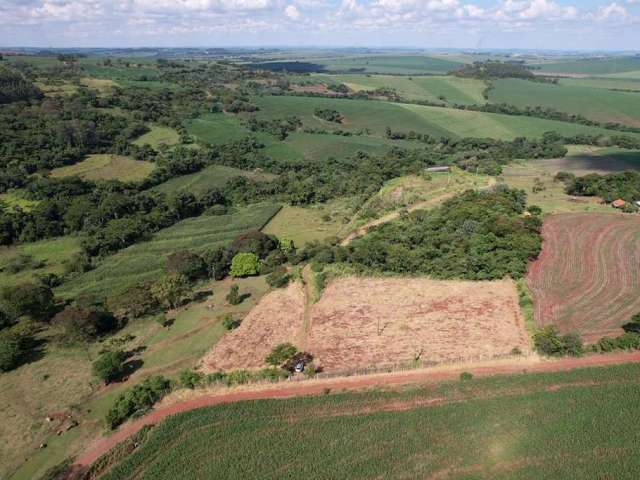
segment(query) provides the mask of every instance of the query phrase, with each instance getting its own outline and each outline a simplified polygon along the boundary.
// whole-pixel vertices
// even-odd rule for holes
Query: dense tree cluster
[[[4,66],[0,66],[0,105],[18,101],[40,100],[43,96],[42,92],[28,80],[20,73]]]
[[[597,196],[608,202],[621,198],[628,202],[633,203],[640,200],[640,172],[630,171],[609,174],[605,175],[591,174],[581,177],[576,177],[571,174],[560,174],[559,178],[565,182],[566,188],[566,192],[571,195],[582,196]]]
[[[466,64],[457,70],[450,72],[451,75],[466,78],[473,78],[483,80],[489,80],[503,78],[515,78],[533,81],[546,82],[554,82],[544,77],[536,76],[527,66],[520,64],[503,62],[499,61],[488,60],[481,62],[475,62],[471,64]]]
[[[541,247],[541,220],[537,217],[522,217],[526,198],[523,191],[499,187],[493,190],[484,192],[469,191],[446,202],[435,210],[414,212],[401,219],[382,225],[363,237],[352,242],[348,247],[332,246],[313,246],[302,255],[313,259],[318,263],[344,262],[364,272],[391,272],[399,274],[423,274],[442,279],[490,280],[506,277],[521,278],[525,273],[529,260],[537,256]]]
[[[334,109],[324,109],[318,108],[314,110],[314,115],[319,118],[330,122],[337,123],[342,123],[344,117],[340,112]]]

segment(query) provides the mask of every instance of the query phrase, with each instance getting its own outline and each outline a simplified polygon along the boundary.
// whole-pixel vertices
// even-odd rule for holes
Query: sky
[[[285,46],[461,48],[487,49],[628,50],[640,51],[640,0],[283,0],[0,0],[0,46],[61,47],[262,47]]]

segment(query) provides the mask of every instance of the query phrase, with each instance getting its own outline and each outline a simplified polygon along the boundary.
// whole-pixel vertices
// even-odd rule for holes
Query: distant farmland
[[[593,342],[606,335],[617,335],[622,333],[621,325],[629,321],[631,316],[640,312],[639,278],[640,250],[640,218],[634,215],[577,213],[547,216],[543,228],[544,243],[541,255],[531,266],[527,280],[534,300],[536,324],[540,326],[555,324],[563,333],[578,332],[587,341]]]

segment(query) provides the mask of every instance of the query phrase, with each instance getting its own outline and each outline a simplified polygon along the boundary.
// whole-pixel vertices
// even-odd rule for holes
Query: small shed
[[[432,166],[434,167],[430,167],[426,168],[426,171],[432,173],[446,173],[451,171],[451,170],[450,166]]]
[[[612,202],[612,206],[615,208],[623,208],[626,204],[626,202],[622,199],[618,199]]]

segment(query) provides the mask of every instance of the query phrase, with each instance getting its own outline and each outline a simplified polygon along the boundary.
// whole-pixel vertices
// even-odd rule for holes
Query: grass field
[[[180,139],[178,132],[171,128],[158,125],[152,125],[150,131],[140,137],[133,142],[136,145],[141,146],[145,144],[148,144],[155,149],[158,149],[161,145],[171,146],[179,143]]]
[[[203,141],[213,144],[219,144],[241,139],[250,134],[251,132],[242,126],[239,118],[235,116],[222,113],[207,114],[192,120],[185,121],[185,126],[190,134]]]
[[[254,100],[262,109],[255,114],[259,118],[281,118],[294,114],[300,117],[306,126],[318,128],[335,129],[336,125],[316,118],[313,113],[316,108],[329,108],[337,110],[344,115],[345,120],[339,128],[351,130],[369,129],[372,135],[381,137],[385,135],[385,128],[390,127],[395,130],[414,131],[438,137],[442,136],[463,137],[467,136],[495,138],[509,140],[519,136],[539,137],[548,131],[556,131],[565,135],[573,135],[578,133],[611,134],[611,131],[576,124],[519,116],[513,116],[407,104],[402,104],[378,101],[350,100],[323,98],[295,97],[259,97]]]
[[[552,215],[545,218],[543,230],[544,243],[540,257],[531,265],[527,279],[534,301],[536,323],[540,326],[554,324],[563,332],[578,332],[588,341],[593,342],[606,335],[617,335],[623,333],[620,327],[640,310],[640,298],[636,295],[639,285],[637,265],[640,261],[640,220],[637,216],[612,213],[606,214],[582,214]]]
[[[318,80],[328,84],[343,83],[355,91],[372,90],[383,87],[395,89],[402,97],[411,100],[418,100],[441,101],[440,97],[444,96],[447,102],[461,104],[478,104],[485,103],[482,93],[486,86],[483,81],[449,76],[419,76],[415,77],[383,75],[346,74],[336,75],[316,74],[309,77],[297,77],[306,80]]]
[[[581,86],[555,85],[544,83],[538,83],[514,79],[502,79],[493,82],[495,88],[490,91],[490,101],[494,103],[505,103],[522,107],[534,107],[538,106],[555,109],[563,112],[581,114],[587,118],[601,122],[615,122],[635,126],[640,126],[640,95],[632,92],[621,92]]]
[[[606,77],[591,77],[589,78],[564,78],[560,79],[560,84],[564,86],[584,87],[606,89],[613,90],[617,89],[626,90],[631,90],[640,92],[640,79],[630,79]]]
[[[203,195],[213,189],[221,189],[233,178],[241,176],[256,180],[265,180],[273,178],[273,175],[261,172],[251,172],[220,165],[211,165],[198,172],[173,178],[153,188],[152,190],[168,194],[185,191],[192,193],[197,196]]]
[[[634,479],[640,466],[635,446],[637,435],[635,406],[640,400],[637,384],[640,366],[632,364],[616,367],[576,370],[564,373],[498,377],[386,392],[377,391],[279,400],[252,401],[193,410],[170,418],[154,428],[148,440],[127,459],[104,476],[105,480],[143,479],[168,480],[176,478],[261,479],[303,478],[317,480],[342,478],[373,479],[429,478],[434,479],[516,479],[520,480],[605,478]]]
[[[173,323],[170,328],[163,328],[151,318],[140,319],[130,323],[115,336],[131,335],[136,337],[124,347],[129,350],[142,346],[146,349],[134,358],[142,362],[142,366],[132,374],[126,382],[99,389],[91,386],[90,362],[104,345],[97,343],[85,348],[60,348],[50,343],[43,358],[1,376],[0,400],[4,426],[0,431],[0,475],[4,475],[23,464],[12,478],[16,480],[31,480],[39,477],[45,469],[58,463],[75,451],[79,450],[102,432],[104,416],[118,394],[152,374],[161,374],[175,378],[181,370],[195,366],[201,358],[226,332],[221,323],[221,317],[227,313],[239,318],[243,318],[269,289],[263,276],[234,280],[242,292],[251,295],[238,306],[229,306],[225,299],[230,287],[230,281],[212,282],[202,288],[214,291],[204,302],[192,304],[175,312]],[[54,434],[61,422],[46,423],[45,417],[57,413],[69,413],[79,422],[79,426],[59,436]],[[36,447],[44,441],[48,447],[42,451]]]
[[[34,276],[51,273],[60,274],[64,273],[64,263],[68,260],[75,254],[80,252],[80,242],[78,238],[68,236],[8,247],[0,247],[0,270],[3,270],[0,274],[0,287],[6,285],[15,285],[20,283],[34,280]],[[43,266],[37,269],[29,268],[16,273],[11,273],[4,270],[8,264],[14,261],[21,255],[30,256],[36,262],[44,262]]]
[[[617,74],[640,71],[640,57],[617,57],[598,59],[585,59],[569,60],[551,63],[546,63],[537,65],[541,72],[550,73],[571,73],[587,75],[604,75]]]
[[[300,207],[285,205],[263,230],[263,232],[292,240],[296,246],[300,247],[313,240],[321,241],[328,238],[337,236],[340,230],[351,217],[353,208],[348,199],[339,199],[324,204],[320,204],[307,207]]]
[[[397,74],[442,74],[460,68],[463,64],[457,62],[433,57],[418,55],[380,55],[378,56],[362,56],[329,58],[318,60],[314,59],[313,62],[323,65],[327,70],[334,71],[347,71],[355,69],[370,73]]]
[[[136,244],[105,259],[96,269],[79,276],[62,286],[57,293],[62,296],[74,297],[82,293],[90,293],[102,297],[112,294],[117,290],[147,279],[157,277],[163,270],[166,256],[176,251],[183,250],[200,251],[230,242],[239,234],[251,229],[260,229],[279,211],[280,207],[269,203],[244,207],[239,207],[233,212],[226,215],[214,216],[205,215],[184,220],[155,234],[150,240]]]
[[[50,173],[50,177],[57,178],[75,176],[88,180],[110,180],[133,181],[142,180],[151,173],[155,167],[155,163],[135,160],[130,158],[117,155],[107,154],[94,154],[89,156],[81,162],[71,165],[54,169]]]

